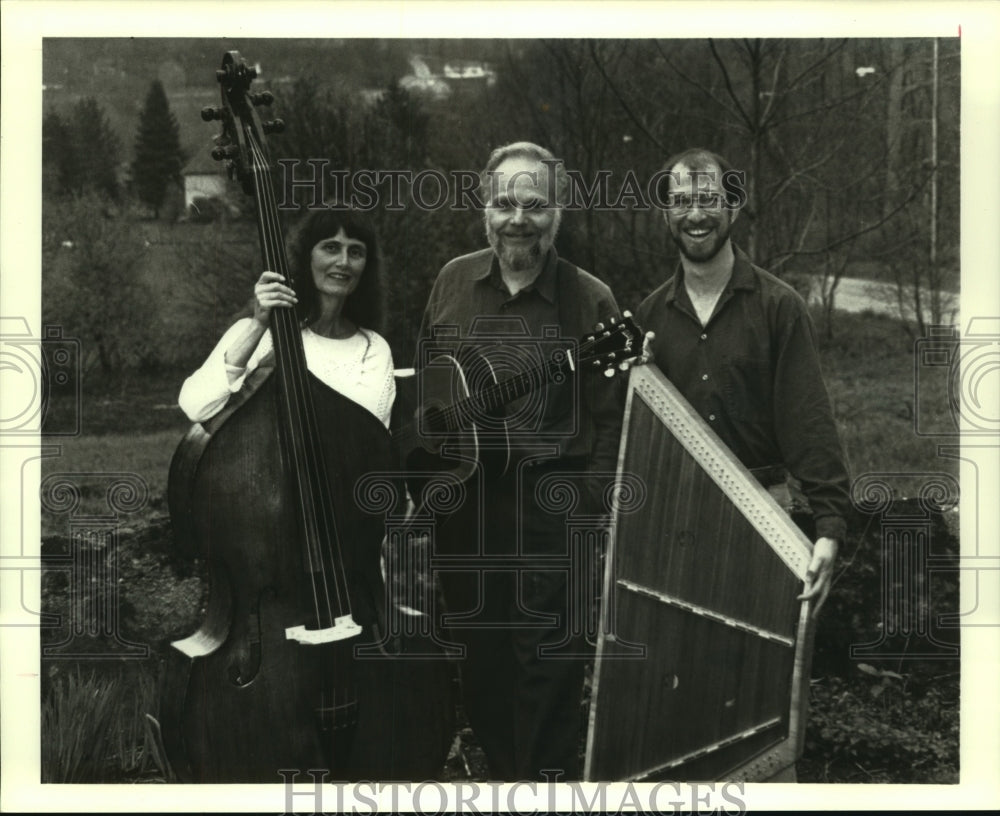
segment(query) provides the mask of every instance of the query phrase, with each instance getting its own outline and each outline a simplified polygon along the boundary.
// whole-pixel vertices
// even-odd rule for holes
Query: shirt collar
[[[558,257],[554,246],[548,252],[541,272],[534,282],[521,291],[537,290],[541,296],[551,303],[556,303],[556,271],[558,263]],[[501,291],[507,291],[503,283],[496,253],[490,253],[489,262],[471,276],[476,281],[484,281]]]
[[[756,278],[753,272],[753,266],[745,252],[733,243],[734,257],[733,271],[724,291],[737,290],[753,291],[756,287]],[[673,302],[676,298],[680,287],[683,283],[684,277],[683,263],[678,262],[675,274],[671,277],[666,288],[665,296],[667,304]]]

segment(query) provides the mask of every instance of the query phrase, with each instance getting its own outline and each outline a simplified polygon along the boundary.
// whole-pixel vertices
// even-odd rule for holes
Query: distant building
[[[496,82],[496,72],[487,64],[479,61],[454,59],[446,60],[418,55],[412,55],[409,61],[414,73],[401,77],[400,86],[409,91],[426,94],[438,99],[447,98],[458,85],[475,82],[484,82],[490,86]]]
[[[410,92],[423,93],[442,100],[451,94],[451,86],[439,76],[435,76],[423,58],[415,55],[410,58],[410,64],[414,73],[402,77],[399,83],[401,87]]]
[[[183,179],[184,212],[187,217],[211,219],[212,214],[200,211],[206,206],[206,202],[214,202],[208,205],[214,210],[222,208],[231,213],[238,211],[231,200],[231,183],[227,176],[223,163],[213,159],[210,154],[211,146],[207,145],[194,154],[182,171]]]
[[[494,84],[496,80],[496,73],[488,64],[476,61],[462,60],[450,60],[445,62],[442,71],[444,78],[452,80],[485,80],[488,85]]]

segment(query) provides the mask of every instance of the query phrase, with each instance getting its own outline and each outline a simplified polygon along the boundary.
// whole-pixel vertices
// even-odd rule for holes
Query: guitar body
[[[463,367],[454,356],[443,354],[436,357],[417,374],[417,405],[410,445],[401,452],[407,471],[449,473],[463,481],[468,480],[479,466],[488,478],[496,478],[506,473],[510,463],[510,451],[507,425],[502,408],[494,411],[477,410],[470,389],[470,380],[481,388],[498,385],[492,365],[484,357],[476,356]],[[458,405],[467,406],[468,410],[454,410]]]
[[[593,372],[615,369],[620,361],[640,354],[643,336],[627,311],[622,321],[610,317],[608,326],[601,324],[580,342],[575,358],[569,349],[558,350],[542,363],[499,381],[492,365],[484,355],[470,354],[461,361],[448,353],[436,354],[416,375],[415,393],[403,396],[415,405],[414,422],[392,434],[401,470],[406,471],[410,495],[415,503],[411,516],[429,515],[421,500],[422,488],[432,476],[443,474],[465,482],[480,468],[487,479],[502,476],[509,470],[511,459],[506,408],[536,390],[581,370]]]

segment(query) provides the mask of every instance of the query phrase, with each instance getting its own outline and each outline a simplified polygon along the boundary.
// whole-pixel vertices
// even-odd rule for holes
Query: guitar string
[[[476,417],[477,401],[481,404],[496,401],[496,405],[486,405],[492,409],[518,398],[507,395],[503,392],[514,384],[518,387],[529,387],[532,382],[541,378],[543,383],[556,375],[562,367],[563,363],[549,360],[527,371],[490,386],[451,405],[434,416],[437,420],[443,420],[448,430],[457,430],[459,421],[465,417]],[[617,328],[602,336],[591,336],[579,346],[579,363],[589,363],[593,349],[606,342],[609,337],[627,327],[627,323],[619,323]],[[412,427],[404,427],[392,435],[396,440],[405,438],[414,433]]]

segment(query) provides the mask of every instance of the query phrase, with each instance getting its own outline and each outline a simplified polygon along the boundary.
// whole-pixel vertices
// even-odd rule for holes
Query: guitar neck
[[[577,347],[557,349],[545,361],[507,379],[484,387],[466,397],[442,407],[438,399],[428,401],[424,395],[425,404],[431,407],[422,415],[421,427],[429,429],[435,434],[457,432],[476,425],[480,419],[495,413],[501,408],[551,383],[560,381],[583,368],[609,370],[620,359],[626,359],[641,342],[642,335],[627,312],[624,321],[618,325],[612,317],[609,329],[599,324],[596,333],[584,337]],[[422,437],[425,432],[412,425],[406,425],[394,432],[393,437],[405,446]],[[450,365],[461,370],[460,363],[449,355]],[[439,397],[455,395],[455,391],[451,390],[435,395]]]
[[[532,392],[538,390],[548,384],[564,377],[575,369],[571,352],[567,350],[553,358],[520,374],[516,375],[483,389],[456,403],[453,408],[460,416],[468,412],[474,415],[491,412],[503,407]]]

